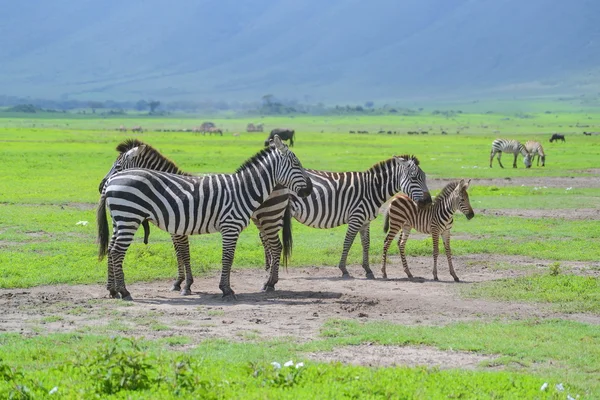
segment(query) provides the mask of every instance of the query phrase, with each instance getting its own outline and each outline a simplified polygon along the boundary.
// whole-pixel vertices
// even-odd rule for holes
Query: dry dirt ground
[[[461,296],[461,289],[474,283],[517,276],[547,269],[552,262],[524,257],[492,255],[473,255],[454,257],[455,268],[462,282],[454,283],[448,272],[445,257],[441,255],[439,269],[440,282],[431,280],[432,257],[408,257],[410,268],[417,279],[407,280],[402,270],[399,257],[395,248],[388,262],[388,279],[365,280],[362,268],[355,264],[348,268],[355,279],[343,280],[337,267],[311,266],[281,272],[276,292],[264,293],[260,291],[266,276],[264,271],[257,269],[239,269],[232,272],[232,286],[237,294],[237,302],[224,302],[218,287],[219,273],[194,279],[193,295],[185,297],[170,291],[171,281],[146,282],[127,285],[135,301],[129,302],[108,299],[103,285],[59,285],[20,289],[0,290],[0,332],[19,332],[26,335],[54,332],[79,332],[134,335],[152,339],[185,336],[197,343],[207,338],[225,338],[233,340],[249,340],[291,337],[304,341],[317,338],[324,323],[333,318],[349,318],[361,321],[385,321],[408,325],[443,325],[458,321],[501,319],[551,318],[558,317],[600,325],[600,315],[586,314],[559,314],[546,305],[471,299]],[[365,344],[307,356],[317,360],[331,360],[369,365],[434,365],[443,368],[455,367],[472,368],[490,356],[420,347],[380,346]],[[596,262],[561,262],[562,268],[580,274],[597,276],[600,269],[600,260]],[[543,217],[553,210],[479,210],[479,212],[534,217]],[[597,178],[555,178],[554,184],[564,186],[566,179],[571,187],[599,187]],[[598,209],[569,210],[570,219],[598,219]],[[505,185],[509,182],[502,179],[479,183]],[[438,179],[431,186],[435,188],[443,186],[446,182]],[[382,277],[378,265],[371,265],[377,277]],[[525,181],[528,186],[538,184],[529,179]],[[548,178],[543,178],[545,186],[550,186]],[[516,178],[511,184],[522,184]]]

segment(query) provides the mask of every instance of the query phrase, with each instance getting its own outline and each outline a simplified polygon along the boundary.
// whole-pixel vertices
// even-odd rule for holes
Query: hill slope
[[[133,99],[152,97],[162,99],[257,99],[268,92],[283,97],[302,99],[306,95],[325,100],[360,100],[473,91],[484,92],[496,89],[540,89],[540,82],[548,84],[548,90],[563,90],[585,81],[586,74],[600,64],[600,26],[592,19],[600,13],[600,3],[592,1],[554,2],[549,0],[505,1],[445,0],[382,0],[374,1],[342,0],[290,2],[279,0],[181,0],[169,3],[157,0],[106,0],[102,2],[86,0],[57,0],[32,6],[30,1],[12,2],[0,17],[0,94],[25,96]]]

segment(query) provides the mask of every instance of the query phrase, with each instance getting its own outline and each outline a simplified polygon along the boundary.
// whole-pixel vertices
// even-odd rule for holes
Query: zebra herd
[[[530,168],[532,166],[532,162],[537,154],[537,165],[538,167],[541,159],[542,166],[545,166],[545,154],[541,143],[534,141],[527,141],[524,146],[520,141],[509,139],[497,139],[493,141],[490,155],[489,164],[490,168],[492,167],[492,163],[495,155],[501,168],[504,168],[501,161],[502,152],[514,154],[513,168],[517,168],[517,158],[519,154],[523,155],[523,162],[526,168]]]
[[[386,238],[382,273],[385,278],[385,251],[401,227],[404,233],[400,244],[404,270],[412,278],[402,250],[411,227],[434,235],[434,279],[437,279],[437,246],[439,234],[443,237],[451,275],[457,280],[450,258],[449,233],[454,212],[459,209],[470,219],[474,214],[467,195],[468,182],[458,181],[447,185],[433,203],[418,159],[412,155],[393,156],[362,172],[333,172],[305,169],[292,151],[276,135],[267,147],[246,161],[235,173],[199,176],[186,173],[152,147],[137,140],[129,140],[117,145],[118,157],[98,187],[101,195],[97,213],[99,259],[108,258],[107,289],[112,297],[131,301],[131,296],[125,285],[122,263],[139,225],[145,229],[144,242],[148,243],[149,221],[171,235],[177,258],[178,276],[172,287],[183,295],[191,294],[192,277],[188,235],[220,232],[222,236],[222,269],[219,287],[226,298],[236,298],[230,284],[230,273],[239,236],[252,220],[257,227],[264,248],[266,268],[270,274],[262,289],[266,291],[276,290],[281,255],[286,263],[291,250],[291,217],[309,227],[327,229],[346,224],[347,229],[338,266],[344,279],[350,277],[346,264],[348,253],[356,237],[360,235],[363,252],[362,266],[368,279],[375,279],[369,264],[370,223],[388,200],[393,199],[385,217],[392,225]],[[106,209],[112,218],[112,235],[110,237]],[[283,244],[278,237],[282,230]],[[407,195],[395,195],[401,191]]]

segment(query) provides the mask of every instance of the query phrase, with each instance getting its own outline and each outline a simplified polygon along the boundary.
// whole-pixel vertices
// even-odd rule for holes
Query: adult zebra
[[[540,162],[540,158],[542,163],[542,167],[546,166],[545,165],[545,154],[542,146],[540,142],[534,141],[527,141],[525,145],[527,151],[531,154],[532,158],[532,163],[535,159],[537,154],[537,164],[535,165],[539,166]]]
[[[404,195],[397,195],[390,204],[385,216],[384,229],[387,235],[384,241],[382,264],[382,277],[387,278],[386,268],[387,252],[391,243],[401,229],[402,231],[401,239],[398,244],[404,270],[409,278],[413,278],[408,266],[405,254],[405,246],[412,228],[422,233],[428,233],[432,235],[433,243],[433,255],[434,261],[433,272],[434,280],[438,280],[437,271],[437,260],[439,252],[439,236],[442,235],[450,272],[455,281],[459,281],[452,264],[450,244],[450,233],[453,223],[453,216],[458,208],[470,221],[474,216],[474,212],[470,204],[467,191],[470,181],[461,180],[448,183],[436,197],[431,206],[423,208],[418,207],[416,203]]]
[[[492,166],[492,162],[495,155],[497,154],[497,159],[499,164],[501,168],[504,168],[501,162],[501,156],[502,152],[510,153],[514,154],[513,168],[517,168],[516,163],[518,154],[521,153],[524,157],[523,161],[526,168],[531,168],[531,156],[523,144],[518,141],[509,139],[497,139],[493,141],[490,156],[490,169]]]
[[[254,213],[251,218],[259,230],[260,238],[265,250],[266,268],[278,268],[283,251],[283,261],[286,265],[291,252],[291,218],[286,213],[288,190],[283,186],[277,185],[269,197]],[[183,171],[172,161],[151,146],[136,139],[128,139],[118,145],[116,149],[119,153],[111,168],[100,183],[99,190],[100,194],[109,177],[120,171],[135,168],[142,168],[188,176],[193,175]],[[191,285],[193,281],[190,258],[189,243],[187,235],[179,235],[173,234],[172,238],[178,265],[178,276],[174,282],[171,290],[180,291],[182,295],[191,295]],[[150,228],[147,218],[141,223],[144,230],[144,244],[148,243]],[[283,246],[277,233],[282,230]],[[264,288],[273,287],[266,281]],[[182,290],[181,285],[185,280],[185,284]]]
[[[220,285],[224,297],[236,297],[230,285],[230,271],[239,234],[248,224],[252,214],[272,192],[277,184],[283,185],[300,197],[307,196],[312,190],[312,182],[298,159],[279,138],[275,137],[272,145],[258,153],[247,161],[233,174],[222,174],[199,177],[172,174],[145,169],[131,169],[120,172],[108,178],[103,188],[97,214],[99,250],[99,259],[108,254],[108,273],[107,288],[113,298],[120,297],[125,300],[132,300],[126,288],[122,268],[123,259],[136,231],[146,218],[173,235],[186,236],[196,234],[220,232],[222,236],[222,269]],[[109,244],[106,211],[107,205],[113,221],[113,235]]]
[[[393,157],[380,162],[364,172],[330,172],[306,169],[313,183],[313,191],[309,196],[302,198],[291,192],[290,201],[291,214],[298,222],[311,227],[325,229],[336,227],[344,224],[348,224],[339,265],[343,278],[351,277],[346,267],[347,256],[356,235],[360,233],[363,252],[362,265],[368,279],[375,279],[369,265],[370,223],[377,215],[380,207],[395,194],[401,191],[407,194],[421,205],[431,204],[431,198],[426,183],[426,176],[419,166],[419,160],[414,156],[405,155]],[[266,290],[273,290],[278,280],[278,271],[273,268],[269,280],[273,285]]]

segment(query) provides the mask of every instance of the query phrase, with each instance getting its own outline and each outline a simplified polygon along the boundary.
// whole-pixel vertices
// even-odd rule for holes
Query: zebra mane
[[[235,172],[235,173],[239,173],[245,171],[249,166],[253,165],[258,161],[263,159],[270,153],[272,148],[270,147],[266,147],[244,162]]]
[[[433,202],[433,204],[437,204],[441,202],[445,199],[449,197],[460,183],[460,180],[456,180],[458,181],[454,181],[450,182],[441,190],[439,194],[435,196],[435,198]]]
[[[417,157],[413,155],[404,154],[406,155],[395,156],[398,157],[403,158],[407,160],[411,160],[414,161],[415,165],[419,166],[419,161]]]
[[[188,175],[190,174],[184,172],[172,161],[163,155],[159,151],[155,149],[151,146],[137,139],[130,139],[125,140],[116,147],[116,149],[121,155],[132,149],[141,146],[145,146],[144,154],[148,157],[152,157],[153,156],[158,159],[164,160],[164,164],[174,171],[174,173]]]

